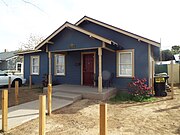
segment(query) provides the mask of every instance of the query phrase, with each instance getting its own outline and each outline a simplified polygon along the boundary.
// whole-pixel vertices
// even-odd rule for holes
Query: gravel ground
[[[27,87],[23,86],[19,88],[19,97],[18,95],[19,104],[25,103],[31,101],[33,101],[39,99],[39,95],[41,94],[41,89],[39,88],[34,88],[31,90]],[[15,92],[14,88],[11,88],[8,92],[8,106],[10,107],[15,105]],[[9,89],[7,87],[3,87],[3,89],[1,86],[0,91],[0,101],[2,101],[2,93],[1,91],[5,89]],[[0,110],[2,106],[1,105],[2,102],[0,102]]]
[[[108,135],[180,135],[180,89],[176,88],[175,93],[175,99],[171,100],[169,96],[162,98],[158,98],[158,100],[153,102],[145,103],[125,103],[127,102],[121,103],[115,103],[107,102],[108,112],[108,118],[107,116],[108,122]],[[46,135],[99,135],[99,101],[93,100],[83,99],[71,105],[55,111],[51,117],[47,116],[46,125]],[[38,135],[38,119],[35,119],[24,124],[11,130],[6,134],[11,135]]]

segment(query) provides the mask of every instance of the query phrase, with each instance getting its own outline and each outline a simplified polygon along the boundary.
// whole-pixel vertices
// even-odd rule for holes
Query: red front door
[[[93,77],[94,79],[94,54],[93,53],[91,54],[83,54],[83,85],[93,86],[94,84]]]

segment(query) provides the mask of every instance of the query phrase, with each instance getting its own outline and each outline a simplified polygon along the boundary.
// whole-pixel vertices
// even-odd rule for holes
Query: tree
[[[162,57],[162,61],[174,60],[174,57],[172,53],[169,49],[165,50],[162,50],[161,53]]]
[[[173,55],[175,54],[179,54],[180,52],[180,45],[174,45],[173,47],[172,45],[171,51]]]
[[[21,48],[19,48],[19,51],[28,50],[33,50],[35,47],[36,46],[41,42],[42,42],[44,38],[43,37],[31,34],[30,35],[30,36],[27,41],[26,43],[19,43],[21,44]]]

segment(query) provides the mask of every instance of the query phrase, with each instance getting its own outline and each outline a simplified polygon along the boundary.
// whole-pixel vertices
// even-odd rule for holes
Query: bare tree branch
[[[26,42],[22,43],[23,42],[20,43],[21,47],[20,49],[19,47],[19,51],[26,50],[33,50],[35,46],[36,46],[42,41],[43,41],[44,38],[41,36],[30,34],[30,35]]]

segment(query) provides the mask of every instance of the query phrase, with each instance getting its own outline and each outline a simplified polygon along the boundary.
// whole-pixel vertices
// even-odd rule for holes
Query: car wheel
[[[17,79],[12,82],[12,87],[15,87],[15,81],[18,81],[19,83],[19,87],[23,86],[22,85],[22,80],[21,79]]]

